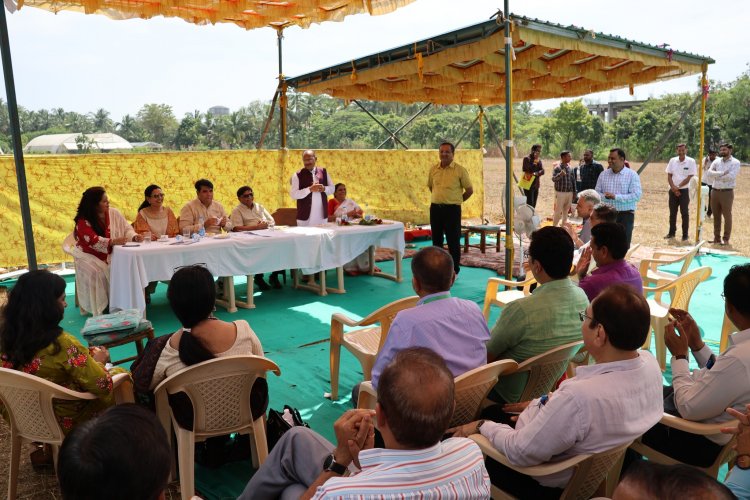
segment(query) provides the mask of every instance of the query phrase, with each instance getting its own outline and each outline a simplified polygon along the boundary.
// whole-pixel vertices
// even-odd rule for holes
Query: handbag
[[[269,452],[286,432],[293,427],[300,426],[309,428],[308,424],[302,420],[298,409],[285,405],[282,413],[273,409],[268,409],[268,416],[266,424],[266,433],[268,448]]]

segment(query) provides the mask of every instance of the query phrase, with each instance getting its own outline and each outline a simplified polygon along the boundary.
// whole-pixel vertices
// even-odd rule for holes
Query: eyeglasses
[[[722,292],[721,295],[722,299],[725,300],[726,300],[726,298],[724,292]]]
[[[579,311],[578,315],[581,322],[584,322],[587,317],[592,323],[596,323],[597,321],[593,317],[586,315],[586,311],[584,310],[580,311]]]
[[[154,194],[150,196],[153,198],[164,198],[165,195],[163,194]]]
[[[251,192],[249,193],[247,193],[240,196],[242,198],[249,198],[254,196],[255,195]]]

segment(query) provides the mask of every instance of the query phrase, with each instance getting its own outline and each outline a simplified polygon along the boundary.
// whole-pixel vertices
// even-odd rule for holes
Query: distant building
[[[112,133],[95,133],[91,134],[71,133],[64,134],[50,134],[38,136],[30,141],[22,150],[26,153],[50,153],[55,154],[78,153],[80,150],[76,139],[83,135],[87,138],[89,151],[103,152],[107,152],[115,150],[129,150],[133,149],[132,144],[120,136]]]
[[[632,101],[610,102],[606,104],[588,104],[587,107],[590,114],[599,116],[604,121],[610,123],[614,121],[618,114],[623,111],[640,105],[646,102],[645,100],[634,100]]]
[[[228,107],[222,106],[214,106],[208,109],[208,113],[214,116],[226,116],[230,114],[230,111]]]
[[[151,150],[155,150],[155,151],[164,149],[162,148],[164,147],[160,144],[155,142],[131,142],[132,147],[135,148],[143,148]]]

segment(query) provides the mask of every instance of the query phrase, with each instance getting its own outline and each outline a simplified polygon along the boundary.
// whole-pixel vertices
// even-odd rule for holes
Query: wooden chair
[[[660,423],[671,428],[694,434],[706,436],[721,434],[721,428],[737,427],[737,420],[718,423],[703,423],[690,421],[670,414],[664,413]],[[734,459],[736,454],[733,448],[736,441],[736,436],[732,436],[732,438],[722,449],[713,464],[708,467],[696,467],[712,477],[717,478],[719,470],[723,464],[727,463]],[[640,437],[630,446],[633,450],[654,462],[667,465],[679,464],[680,462],[654,449],[643,443]],[[700,450],[696,449],[696,453],[700,453]]]
[[[515,466],[510,463],[506,456],[499,452],[488,439],[478,433],[470,436],[479,446],[484,455],[495,460],[505,466],[527,476],[538,477],[561,472],[573,468],[573,474],[560,497],[561,500],[576,499],[590,499],[602,485],[606,483],[606,496],[610,497],[618,481],[625,452],[630,442],[600,453],[579,455],[557,462],[551,462],[534,466],[526,467]],[[501,485],[493,485],[491,487],[491,495],[493,499],[511,499],[515,498],[501,489]]]
[[[487,395],[497,382],[498,378],[502,375],[514,372],[519,365],[513,360],[507,359],[493,362],[474,369],[459,376],[454,379],[455,387],[455,411],[448,427],[453,427],[471,422],[478,418]],[[369,380],[360,384],[360,389],[358,403],[358,408],[365,408],[374,409],[377,401],[377,394]]]
[[[540,355],[530,358],[519,364],[517,370],[513,373],[521,373],[528,372],[529,376],[519,401],[528,401],[548,393],[553,389],[555,384],[566,371],[568,365],[583,346],[583,340],[561,345]]]
[[[687,272],[694,258],[700,249],[705,243],[705,241],[701,241],[690,249],[683,251],[659,250],[655,251],[651,259],[645,259],[641,260],[639,270],[645,287],[653,285],[657,287],[665,285],[673,281]],[[682,261],[682,266],[678,274],[670,273],[665,271],[661,271],[657,268],[662,265],[674,264]]]
[[[75,262],[75,256],[73,252],[73,247],[75,247],[76,243],[75,237],[73,231],[67,235],[62,244],[62,248],[63,252],[71,256]],[[77,290],[78,274],[76,271],[75,275],[74,288],[74,302],[76,307],[80,306],[79,305]],[[83,311],[80,312],[83,314]]]
[[[651,313],[651,327],[653,331],[656,345],[656,356],[663,372],[666,367],[666,349],[664,341],[664,329],[669,321],[669,308],[674,307],[687,311],[693,293],[699,284],[709,278],[712,272],[711,268],[706,266],[698,268],[666,284],[656,287],[643,287]],[[673,300],[668,304],[661,301],[660,297],[663,292],[669,292]],[[651,337],[650,332],[643,346],[646,350],[650,348]],[[648,293],[653,293],[655,298],[648,298]]]
[[[56,471],[59,448],[63,441],[64,435],[53,409],[53,400],[78,401],[95,400],[99,397],[91,393],[73,391],[39,377],[12,369],[0,368],[0,402],[8,411],[10,428],[10,456],[9,479],[7,494],[9,499],[15,499],[16,495],[21,451],[23,442],[36,442],[51,444],[54,465]],[[116,403],[134,402],[132,382],[129,374],[124,373],[113,376]]]
[[[209,437],[233,433],[250,434],[254,439],[252,450],[252,466],[257,469],[264,461],[268,454],[264,415],[253,421],[250,400],[251,389],[256,379],[265,376],[268,370],[280,376],[280,370],[274,362],[264,357],[250,355],[221,357],[184,368],[161,382],[154,390],[157,414],[168,436],[172,436],[173,427],[177,438],[177,452],[179,465],[181,498],[187,500],[194,496],[194,446],[196,441],[203,441]],[[168,401],[168,396],[180,392],[186,393],[193,406],[193,430],[182,428],[176,420]]]
[[[297,212],[297,208],[279,208],[272,214],[271,214],[274,219],[276,225],[297,226],[297,218],[296,220]]]
[[[342,313],[332,314],[331,323],[330,354],[331,400],[337,400],[338,395],[340,356],[342,345],[357,358],[361,364],[365,380],[371,380],[371,371],[378,353],[385,341],[391,324],[398,311],[414,307],[419,300],[419,296],[410,296],[390,303],[375,311],[359,321],[355,321]],[[344,333],[344,325],[351,327],[367,327]],[[369,326],[377,324],[381,326]]]
[[[482,312],[487,322],[489,320],[490,308],[493,304],[502,308],[508,304],[516,300],[531,295],[531,287],[536,281],[530,271],[526,274],[524,281],[513,281],[494,277],[488,278],[485,294],[484,303]],[[499,291],[500,286],[511,287],[507,290]],[[523,290],[517,290],[520,286]]]

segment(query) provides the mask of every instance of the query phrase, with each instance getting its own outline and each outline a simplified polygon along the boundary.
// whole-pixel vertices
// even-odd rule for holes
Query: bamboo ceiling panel
[[[176,17],[195,24],[232,23],[246,29],[251,29],[269,26],[277,29],[296,25],[305,29],[314,23],[329,21],[342,21],[347,15],[366,13],[373,15],[385,14],[412,2],[414,0],[295,0],[289,1],[267,0],[11,0],[19,10],[25,6],[29,6],[55,12],[66,10],[94,14],[99,14],[118,20],[138,18],[147,19],[157,16]]]
[[[299,91],[314,94],[325,94],[345,100],[397,101],[406,103],[429,102],[436,104],[502,104],[505,100],[505,63],[503,26],[493,20],[287,80],[287,84]],[[512,80],[513,100],[519,102],[551,98],[574,97],[607,90],[622,88],[700,73],[705,65],[713,63],[713,59],[645,44],[572,26],[568,27],[512,15],[514,58],[512,65]]]

